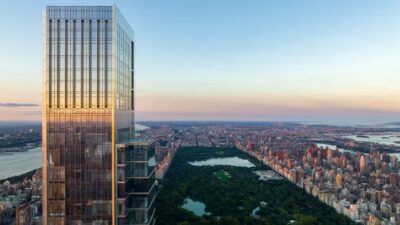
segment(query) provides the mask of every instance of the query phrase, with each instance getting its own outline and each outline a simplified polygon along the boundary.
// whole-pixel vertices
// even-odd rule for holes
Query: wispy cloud
[[[0,107],[7,107],[11,108],[18,107],[35,107],[39,106],[38,104],[30,103],[14,103],[10,102],[12,103],[0,103]]]
[[[22,115],[34,116],[41,115],[42,115],[42,112],[40,111],[26,111],[28,112],[23,112]]]

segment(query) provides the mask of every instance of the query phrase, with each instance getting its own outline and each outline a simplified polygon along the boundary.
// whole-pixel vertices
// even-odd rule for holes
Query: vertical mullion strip
[[[73,96],[73,101],[72,103],[73,107],[76,107],[76,20],[73,20],[73,51],[72,62],[73,66],[72,70],[73,76],[72,92]]]
[[[92,106],[92,20],[89,20],[89,57],[89,64],[88,68],[89,76],[89,108],[93,107]]]
[[[132,88],[131,93],[131,110],[134,110],[134,91]]]
[[[108,69],[108,64],[107,66],[108,58],[108,20],[105,21],[105,26],[104,31],[105,29],[104,42],[105,43],[104,46],[104,67],[104,92],[105,104],[105,108],[109,107],[108,106]]]
[[[53,58],[52,51],[52,47],[53,49],[52,42],[52,20],[49,20],[49,57],[48,55],[49,62],[48,60],[49,68],[49,81],[48,79],[49,90],[48,95],[49,93],[49,108],[52,108],[52,68],[52,56]]]
[[[134,110],[134,43],[132,40],[131,45],[131,110]]]
[[[68,56],[69,58],[68,51],[68,20],[65,20],[65,56],[64,54],[65,60],[65,69],[64,67],[65,73],[65,88],[64,92],[65,102],[65,108],[68,108]]]
[[[81,91],[80,95],[81,99],[81,108],[84,108],[84,70],[85,72],[84,65],[84,31],[84,20],[82,20],[81,23],[81,83]]]
[[[97,108],[101,107],[100,106],[100,20],[98,20],[97,23]]]
[[[57,108],[61,107],[60,106],[60,20],[57,20]]]

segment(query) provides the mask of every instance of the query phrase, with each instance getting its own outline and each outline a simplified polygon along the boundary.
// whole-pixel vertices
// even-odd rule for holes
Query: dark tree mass
[[[185,147],[179,149],[169,171],[164,179],[161,190],[157,199],[157,225],[182,225],[186,224],[201,225],[230,225],[241,224],[260,225],[271,224],[275,225],[284,224],[322,225],[353,224],[353,222],[344,216],[339,214],[332,208],[320,202],[293,184],[285,180],[273,180],[263,181],[253,172],[257,170],[269,170],[270,168],[235,148],[217,148]],[[219,157],[231,157],[236,156],[248,160],[253,163],[256,167],[212,166],[192,166],[187,162]],[[182,208],[185,197],[204,203],[210,215],[197,216],[192,212]],[[221,171],[226,171],[229,176],[221,176]],[[258,206],[259,210],[254,211]]]

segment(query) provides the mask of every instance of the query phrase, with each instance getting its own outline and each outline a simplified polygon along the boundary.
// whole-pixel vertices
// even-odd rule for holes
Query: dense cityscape
[[[182,129],[181,133],[182,139],[182,146],[235,146],[239,149],[248,153],[263,162],[277,172],[306,191],[332,207],[338,212],[343,214],[355,221],[365,224],[400,224],[400,214],[399,170],[400,166],[397,157],[384,152],[376,151],[391,148],[393,153],[398,150],[399,146],[387,146],[377,143],[372,144],[368,142],[357,142],[342,137],[353,132],[362,133],[383,133],[378,129],[372,128],[358,129],[350,127],[346,128],[335,127],[288,125],[283,124],[272,126],[251,126],[217,125],[211,126],[207,125]],[[330,143],[334,141],[339,142],[345,140],[345,146],[351,149],[374,145],[380,147],[373,147],[372,151],[364,150],[363,153],[349,150],[345,151],[334,148],[322,147],[315,142]],[[399,131],[395,128],[392,132]]]
[[[150,138],[156,141],[156,177],[161,183],[177,151],[182,147],[196,146],[203,147],[235,147],[263,162],[279,174],[328,205],[334,208],[337,212],[345,215],[355,222],[363,224],[400,224],[400,210],[399,173],[400,165],[396,156],[391,153],[399,151],[399,146],[394,143],[390,145],[366,141],[357,141],[348,137],[352,134],[357,134],[360,139],[381,135],[383,139],[400,135],[398,128],[365,128],[307,125],[284,123],[257,124],[235,123],[154,123],[144,123],[152,128],[137,131],[137,136],[141,138]],[[0,186],[1,199],[0,204],[1,215],[0,220],[2,224],[7,224],[11,221],[15,221],[19,224],[25,224],[19,221],[28,221],[32,224],[39,223],[40,217],[41,174],[39,169],[26,175],[3,180]],[[362,147],[369,148],[361,152],[354,150]],[[11,135],[3,134],[3,139]],[[32,129],[27,127],[28,132]],[[390,149],[389,153],[385,151]]]

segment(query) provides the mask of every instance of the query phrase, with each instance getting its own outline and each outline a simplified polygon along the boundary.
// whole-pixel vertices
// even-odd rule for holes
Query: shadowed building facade
[[[133,181],[128,180],[132,171],[127,171],[125,161],[131,157],[125,149],[133,149],[134,125],[134,32],[115,6],[47,6],[43,16],[43,74],[42,107],[43,115],[42,121],[43,137],[43,224],[94,224],[98,225],[125,224],[147,224],[153,221],[147,216],[148,208],[145,216],[129,214],[127,209],[135,207],[127,203],[128,190]],[[140,222],[138,218],[144,218]]]

